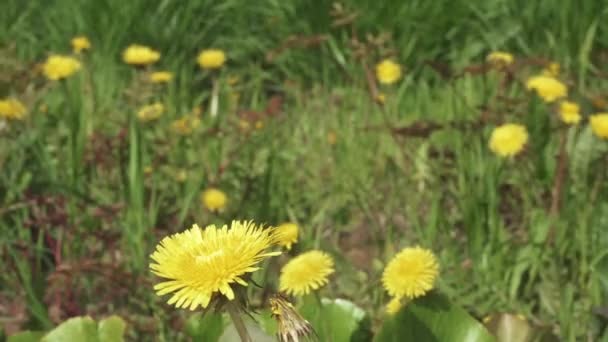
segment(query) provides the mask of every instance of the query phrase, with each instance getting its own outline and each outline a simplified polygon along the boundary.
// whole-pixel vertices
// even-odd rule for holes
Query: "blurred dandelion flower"
[[[535,76],[528,79],[526,83],[526,88],[529,90],[535,90],[538,95],[546,102],[553,102],[558,99],[567,96],[567,89],[565,85],[554,77],[546,76],[540,75],[542,76]]]
[[[545,76],[554,77],[558,77],[560,73],[560,68],[561,70],[560,64],[555,62],[550,62],[545,68],[542,73]]]
[[[299,255],[291,260],[281,269],[281,273],[279,281],[279,286],[280,290],[294,296],[298,296],[307,295],[312,290],[316,290],[328,283],[328,277],[334,273],[334,261],[329,255],[321,251],[313,250]]]
[[[525,126],[517,124],[504,124],[495,128],[491,134],[489,145],[490,149],[496,154],[502,157],[513,156],[519,153],[527,142],[528,138],[528,134]]]
[[[568,101],[564,101],[560,103],[559,110],[559,114],[562,121],[567,124],[575,125],[579,123],[581,119],[580,110],[579,105],[576,103]]]
[[[137,116],[140,121],[145,122],[152,121],[157,119],[163,114],[164,110],[164,106],[161,102],[148,105],[144,106],[138,111]]]
[[[185,136],[191,134],[195,129],[199,127],[200,123],[200,119],[197,117],[188,115],[176,120],[172,122],[171,126],[172,130],[178,134]]]
[[[223,66],[226,60],[226,56],[224,51],[217,49],[207,49],[200,52],[198,56],[197,61],[201,68],[206,69],[217,69]]]
[[[277,322],[277,337],[280,342],[298,342],[301,338],[305,338],[314,334],[314,331],[310,323],[299,314],[293,305],[283,295],[274,295],[269,298],[269,302],[272,316]]]
[[[608,113],[598,113],[590,117],[590,124],[593,132],[599,137],[604,139],[608,139]]]
[[[276,228],[273,233],[273,237],[275,238],[277,244],[284,247],[288,250],[290,250],[293,244],[297,243],[298,239],[299,229],[298,225],[294,223],[283,223]]]
[[[333,131],[331,131],[327,133],[327,140],[328,144],[333,146],[334,145],[337,143],[337,134]]]
[[[72,57],[67,56],[55,55],[50,55],[43,66],[43,72],[46,77],[51,80],[58,80],[66,78],[70,76],[76,72],[81,69],[81,63],[76,59]]]
[[[384,104],[386,100],[386,95],[382,93],[378,93],[375,98],[375,101],[379,104]]]
[[[173,73],[165,71],[158,71],[150,74],[150,82],[155,83],[167,83],[171,81],[173,77]]]
[[[92,47],[91,46],[90,42],[87,37],[83,36],[76,36],[78,37],[74,37],[71,41],[72,48],[74,52],[74,53],[78,54],[82,52],[83,51],[88,50]]]
[[[209,188],[202,192],[201,197],[201,202],[208,210],[213,211],[222,211],[226,207],[227,203],[227,197],[225,193],[218,189],[214,188]]]
[[[397,297],[393,297],[389,302],[386,307],[386,312],[390,315],[394,315],[400,311],[403,306],[404,308],[404,301],[406,301],[401,299],[403,298]]]
[[[486,61],[497,67],[508,66],[514,63],[514,56],[511,54],[506,52],[498,51],[493,51],[495,52],[491,52],[486,58]]]
[[[157,246],[155,251],[151,256],[152,262],[149,267],[153,273],[167,280],[154,285],[154,288],[159,296],[174,292],[168,303],[177,307],[195,309],[199,306],[206,308],[215,295],[222,295],[229,300],[235,299],[235,294],[231,284],[237,283],[244,286],[248,286],[244,276],[259,269],[258,263],[269,257],[281,254],[280,252],[271,252],[267,250],[273,246],[270,230],[266,230],[250,221],[232,221],[230,228],[225,225],[220,228],[211,225],[202,230],[196,223],[191,229],[164,238]]]
[[[261,130],[264,126],[264,122],[261,120],[257,120],[255,123],[255,127],[257,130]]]
[[[0,101],[0,118],[8,120],[23,120],[25,116],[27,111],[25,107],[19,100],[12,98],[7,98]]]
[[[126,48],[123,52],[122,58],[125,63],[132,65],[142,66],[152,64],[156,62],[160,59],[160,53],[146,46],[134,44]]]
[[[432,289],[439,272],[439,266],[434,254],[429,250],[418,247],[403,248],[388,264],[383,272],[382,281],[385,288],[392,297],[412,299],[422,296]]]
[[[402,73],[400,65],[387,58],[376,65],[376,76],[380,83],[385,84],[390,84],[394,83],[400,79]]]

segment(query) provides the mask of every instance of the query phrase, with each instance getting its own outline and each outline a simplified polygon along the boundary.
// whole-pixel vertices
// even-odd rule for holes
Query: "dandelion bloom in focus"
[[[7,98],[0,101],[0,118],[8,120],[23,120],[26,114],[26,108],[21,102],[16,99],[12,98]]]
[[[599,137],[604,139],[608,139],[608,113],[598,113],[590,117],[590,124],[593,132]]]
[[[201,68],[206,69],[217,69],[223,66],[226,60],[226,56],[223,50],[216,49],[208,49],[200,52],[198,56],[197,61]]]
[[[290,250],[293,244],[297,243],[299,231],[299,227],[294,223],[283,223],[274,230],[273,235],[275,239],[277,244],[284,247],[288,250]]]
[[[300,338],[305,338],[312,335],[314,332],[311,324],[300,315],[292,304],[281,294],[271,296],[269,299],[270,308],[272,316],[277,321],[277,335],[279,342],[296,342],[300,340]]]
[[[514,60],[514,58],[512,54],[506,52],[498,51],[494,51],[489,54],[486,58],[487,61],[493,65],[498,66],[507,66],[513,64]]]
[[[67,56],[55,55],[50,55],[43,66],[43,72],[46,77],[51,80],[58,80],[66,78],[70,76],[76,72],[81,69],[81,63],[76,59],[72,57]]]
[[[227,203],[227,197],[225,193],[218,189],[214,188],[209,188],[204,191],[201,195],[201,202],[208,210],[213,211],[222,211],[226,207]]]
[[[244,276],[259,269],[258,264],[267,258],[281,253],[269,251],[273,244],[269,231],[250,222],[233,221],[229,229],[226,225],[220,228],[212,225],[202,229],[196,224],[190,229],[164,238],[157,246],[155,251],[151,256],[152,262],[149,267],[153,273],[165,280],[153,286],[159,296],[172,293],[172,297],[168,300],[168,304],[193,310],[200,306],[205,309],[214,297],[221,295],[229,300],[233,300],[235,296],[233,287],[234,283],[247,286]]]
[[[191,134],[200,124],[200,119],[195,116],[185,116],[172,122],[171,127],[173,131],[180,135],[186,136]]]
[[[579,123],[581,119],[580,110],[579,105],[576,103],[568,101],[564,101],[560,103],[559,110],[559,114],[561,119],[564,123],[569,124],[575,125]]]
[[[150,74],[150,82],[155,83],[167,83],[172,80],[173,76],[173,73],[165,71],[157,71],[159,72],[154,72]]]
[[[402,250],[390,261],[383,272],[382,283],[389,294],[393,297],[411,299],[422,296],[432,289],[439,272],[439,266],[434,254],[429,250],[418,247],[410,247]]]
[[[122,56],[124,62],[128,64],[142,66],[152,64],[156,62],[160,59],[160,53],[148,47],[140,45],[135,44],[131,45],[125,49]]]
[[[554,77],[540,75],[542,76],[534,76],[527,80],[526,84],[527,90],[535,90],[538,95],[546,102],[553,102],[558,99],[567,96],[567,89],[565,85]]]
[[[334,273],[334,261],[329,255],[321,251],[316,250],[312,250],[296,257],[289,261],[281,270],[281,274],[279,280],[279,286],[280,290],[294,296],[298,296],[307,295],[312,290],[316,290],[328,283],[328,277]]]
[[[74,52],[74,53],[78,54],[85,50],[90,50],[91,46],[90,42],[87,37],[83,36],[76,36],[78,37],[74,37],[71,41],[72,48]]]
[[[140,121],[145,122],[152,121],[157,119],[163,114],[164,110],[164,106],[161,102],[148,105],[144,106],[138,111],[137,116]]]
[[[489,145],[490,149],[496,154],[502,157],[513,156],[519,153],[523,148],[527,142],[528,138],[528,134],[525,126],[517,124],[504,124],[495,128],[492,133],[490,138]]]
[[[545,68],[542,73],[543,75],[551,77],[558,77],[560,73],[560,64],[555,62],[550,62]]]
[[[394,83],[400,79],[402,73],[400,65],[387,58],[376,65],[376,76],[379,82],[383,84],[390,84]]]

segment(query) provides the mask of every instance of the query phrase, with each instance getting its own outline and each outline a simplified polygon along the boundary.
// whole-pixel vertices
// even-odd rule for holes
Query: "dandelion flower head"
[[[11,120],[22,120],[25,116],[26,112],[26,108],[21,102],[16,99],[12,98],[7,98],[0,101],[0,118]]]
[[[490,150],[502,157],[506,157],[513,156],[521,152],[528,140],[528,133],[525,126],[517,124],[504,124],[494,129],[491,135],[489,143]]]
[[[385,59],[376,65],[376,76],[379,82],[383,84],[391,84],[397,82],[401,77],[402,72],[401,70],[401,66],[393,61],[389,59]]]
[[[568,101],[564,101],[560,103],[559,110],[559,114],[562,121],[567,124],[575,125],[579,123],[581,119],[580,109],[578,104],[573,102]]]
[[[214,188],[209,188],[204,191],[201,195],[201,202],[208,210],[213,211],[222,211],[226,207],[227,203],[227,197],[225,193],[218,189]]]
[[[294,296],[308,295],[312,290],[316,290],[328,283],[328,277],[334,273],[334,260],[327,254],[318,250],[312,250],[296,257],[289,261],[281,270],[281,274],[279,280],[279,286],[280,290]]]
[[[154,103],[149,105],[144,106],[138,111],[137,116],[140,121],[145,122],[152,121],[158,119],[163,113],[165,109],[163,103]]]
[[[165,71],[158,71],[150,74],[150,82],[155,83],[167,83],[171,81],[173,77],[173,73]]]
[[[72,48],[74,52],[78,54],[85,50],[89,50],[91,48],[91,44],[88,38],[84,36],[76,36],[78,37],[74,37],[71,41]]]
[[[201,68],[206,69],[217,69],[223,66],[226,60],[226,56],[224,51],[217,49],[207,49],[200,52],[198,56],[197,61]]]
[[[604,139],[608,139],[608,113],[598,113],[590,117],[590,124],[593,132],[599,137]]]
[[[507,66],[513,64],[514,60],[514,56],[511,54],[506,52],[498,51],[494,51],[489,54],[486,59],[489,63],[492,63],[493,65],[500,66]]]
[[[290,250],[293,244],[297,243],[298,239],[299,229],[298,225],[294,223],[284,223],[275,228],[273,233],[278,245],[285,247],[288,250]]]
[[[393,297],[411,299],[422,296],[432,289],[439,272],[439,266],[435,255],[429,250],[418,247],[410,247],[402,250],[390,261],[383,272],[382,283],[389,294]]]
[[[146,46],[134,44],[135,45],[131,45],[124,50],[122,56],[125,63],[133,65],[142,66],[152,64],[156,62],[160,59],[160,53]]]
[[[57,80],[64,79],[70,76],[76,72],[81,69],[81,63],[76,59],[72,57],[67,56],[55,55],[50,55],[46,61],[43,66],[43,73],[48,79],[53,80]]]
[[[567,96],[567,89],[565,85],[554,77],[541,75],[542,76],[534,76],[527,80],[526,85],[527,90],[535,90],[538,95],[546,102],[553,102],[556,100]]]

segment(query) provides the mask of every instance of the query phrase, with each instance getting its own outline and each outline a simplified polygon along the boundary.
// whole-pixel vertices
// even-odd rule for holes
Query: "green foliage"
[[[320,302],[312,298],[307,298],[299,309],[302,316],[310,322],[321,341],[327,341],[346,342],[350,341],[354,334],[358,329],[366,315],[364,311],[354,303],[344,299],[331,299],[323,298]]]
[[[125,322],[118,316],[110,316],[97,323],[89,317],[74,317],[62,323],[48,333],[26,331],[10,336],[8,342],[57,342],[70,341],[93,342],[120,342],[124,341],[124,333],[126,326]]]
[[[201,342],[205,341],[212,342],[217,342],[225,328],[224,320],[221,314],[210,312],[203,314],[194,314],[187,320],[184,331],[194,342]]]

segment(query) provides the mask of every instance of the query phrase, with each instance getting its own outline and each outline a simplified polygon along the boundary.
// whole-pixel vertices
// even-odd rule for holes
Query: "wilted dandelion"
[[[160,53],[146,46],[134,44],[135,45],[131,45],[124,50],[122,56],[125,63],[133,65],[142,66],[152,64],[156,62],[160,59]]]
[[[314,334],[314,331],[310,323],[301,316],[296,310],[292,303],[290,303],[283,295],[274,295],[270,297],[269,302],[272,316],[277,322],[277,337],[280,342],[296,342],[300,341],[300,338],[305,338]]]
[[[71,41],[72,48],[74,52],[74,53],[78,54],[85,50],[90,50],[91,46],[90,42],[87,37],[83,36],[76,36],[78,37],[74,37]]]
[[[196,223],[191,229],[163,238],[150,258],[154,261],[150,265],[151,272],[167,280],[155,285],[154,288],[159,296],[174,293],[167,303],[177,307],[195,309],[199,306],[206,308],[213,299],[220,294],[228,300],[232,300],[236,297],[233,287],[234,283],[247,286],[244,276],[259,269],[258,264],[268,257],[279,255],[280,252],[268,252],[273,245],[270,231],[256,225],[252,222],[233,221],[229,229],[226,225],[220,228],[211,225],[202,230]]]
[[[316,290],[328,283],[328,277],[334,273],[334,261],[329,255],[321,251],[313,250],[302,254],[289,261],[281,270],[279,285],[280,290],[294,296],[298,296],[307,295],[312,290]]]
[[[590,117],[590,124],[593,132],[599,137],[604,139],[608,139],[608,113],[598,113]]]
[[[498,51],[494,51],[489,54],[486,58],[487,62],[488,62],[495,66],[499,67],[508,66],[514,63],[514,58],[512,54],[506,52]]]
[[[294,223],[284,223],[276,227],[273,233],[273,237],[274,237],[277,244],[284,247],[288,250],[290,250],[293,244],[298,242],[299,227]]]
[[[218,189],[214,188],[209,188],[202,192],[201,197],[201,202],[208,210],[213,211],[222,211],[226,207],[227,201],[227,197],[225,193]]]
[[[191,134],[200,124],[200,119],[195,116],[188,115],[176,120],[172,122],[171,126],[172,130],[178,134],[185,136]]]
[[[46,61],[43,66],[43,72],[46,77],[51,80],[58,80],[66,78],[70,76],[76,72],[81,69],[81,63],[76,59],[72,57],[59,55],[50,55]]]
[[[418,247],[410,247],[402,250],[390,261],[383,272],[382,281],[385,288],[390,295],[402,299],[412,299],[422,296],[432,289],[439,272],[439,266],[434,254],[429,250]]]
[[[564,101],[560,103],[559,110],[559,114],[562,121],[567,124],[575,125],[579,123],[581,119],[580,109],[578,104],[573,102],[568,101]]]
[[[152,121],[157,119],[163,114],[164,110],[164,106],[161,102],[148,105],[144,106],[138,111],[137,116],[140,121],[145,122]]]
[[[379,82],[383,84],[390,84],[394,83],[400,79],[402,73],[400,65],[389,59],[385,59],[376,65],[376,76]]]
[[[535,90],[538,95],[546,102],[553,102],[556,100],[567,96],[567,89],[565,85],[554,77],[540,75],[542,76],[535,76],[528,79],[526,83],[527,90]]]
[[[198,56],[197,61],[201,68],[206,69],[217,69],[223,66],[226,60],[226,56],[223,50],[216,49],[208,49],[200,52]]]
[[[504,157],[513,156],[519,153],[523,148],[527,142],[528,138],[528,134],[525,126],[517,124],[504,124],[495,128],[492,133],[490,138],[489,145],[490,149],[499,156]]]
[[[150,82],[155,83],[167,83],[172,80],[173,76],[173,73],[165,71],[158,71],[150,74]]]
[[[7,98],[0,101],[0,118],[8,120],[23,120],[25,117],[27,111],[25,107],[19,100],[12,98]]]

